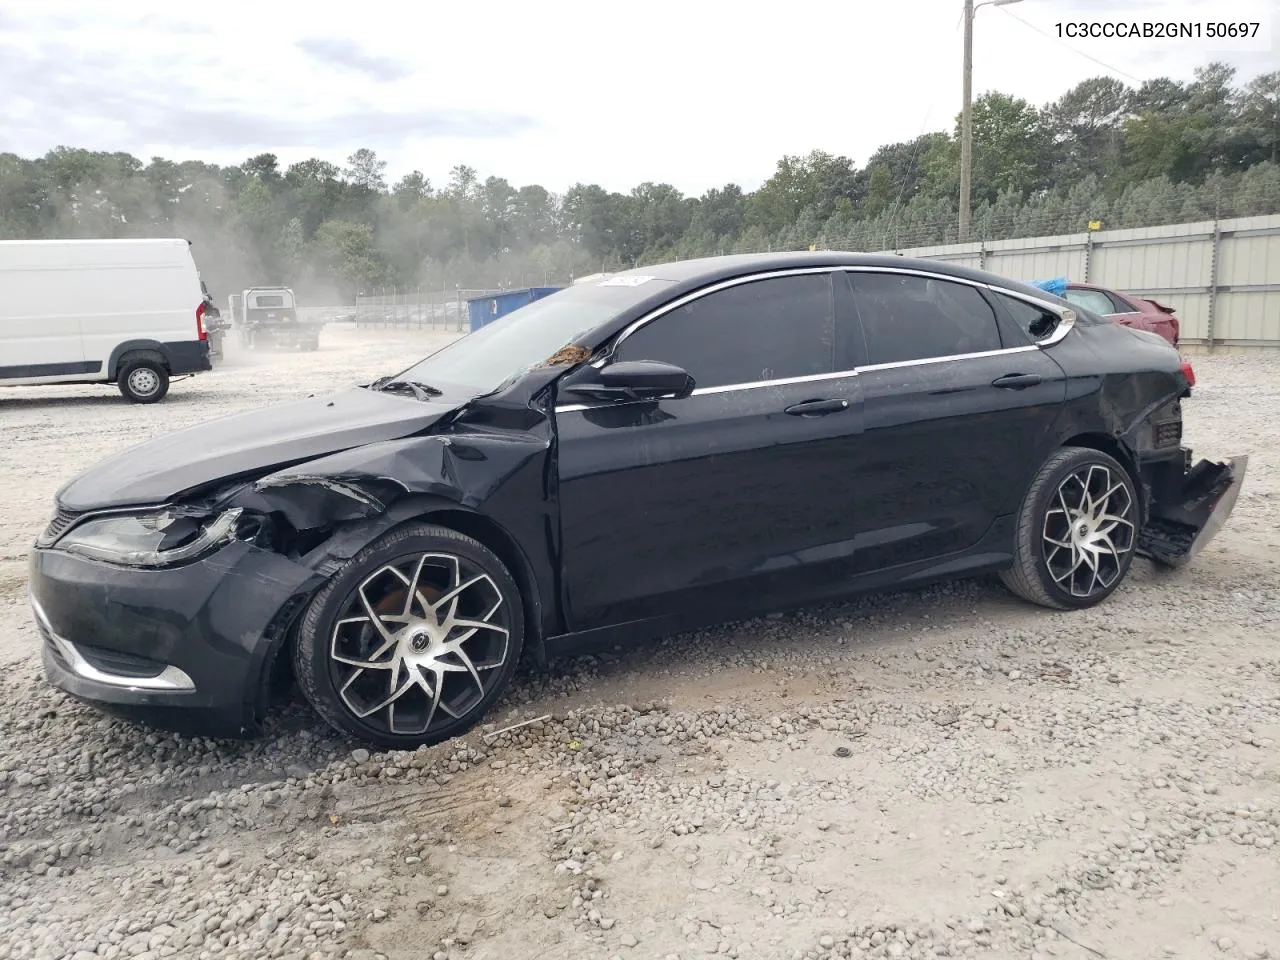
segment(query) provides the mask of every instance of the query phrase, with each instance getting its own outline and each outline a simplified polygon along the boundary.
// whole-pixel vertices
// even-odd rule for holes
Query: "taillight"
[[[203,318],[206,310],[206,304],[203,300],[197,307],[195,312],[198,340],[203,341],[207,341],[208,335],[203,322]]]
[[[1181,369],[1188,382],[1188,386],[1194,386],[1196,381],[1195,375],[1191,363],[1184,359],[1181,364]]]

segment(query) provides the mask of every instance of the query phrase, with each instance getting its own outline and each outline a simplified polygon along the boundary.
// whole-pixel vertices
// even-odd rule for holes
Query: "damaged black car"
[[[403,371],[339,392],[218,420],[150,441],[102,463],[60,488],[53,517],[30,554],[30,596],[50,683],[101,708],[188,732],[250,737],[270,704],[271,678],[289,670],[316,711],[339,731],[372,744],[406,749],[456,736],[476,724],[501,695],[523,653],[545,660],[597,644],[632,641],[853,593],[993,572],[1026,601],[1060,610],[1090,607],[1113,595],[1138,555],[1170,567],[1189,562],[1228,518],[1242,484],[1247,458],[1195,463],[1182,441],[1182,406],[1195,382],[1189,365],[1160,336],[1119,326],[1034,287],[956,265],[891,256],[822,252],[720,257],[648,267],[582,281],[484,326]]]

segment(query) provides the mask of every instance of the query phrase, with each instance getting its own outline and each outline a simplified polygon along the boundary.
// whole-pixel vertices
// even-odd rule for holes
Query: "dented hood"
[[[398,439],[426,430],[461,404],[443,399],[424,402],[403,395],[353,388],[339,393],[245,412],[165,434],[101,462],[65,485],[56,496],[61,507],[74,511],[159,503],[195,488],[301,462],[370,443]]]

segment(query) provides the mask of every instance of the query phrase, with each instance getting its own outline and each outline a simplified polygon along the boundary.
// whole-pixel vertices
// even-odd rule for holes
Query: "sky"
[[[0,151],[35,157],[59,145],[234,165],[257,153],[275,152],[283,166],[314,155],[342,166],[355,148],[370,147],[387,162],[390,181],[416,168],[442,187],[454,165],[561,192],[579,181],[625,192],[643,181],[671,183],[691,195],[731,181],[752,190],[772,173],[779,158],[821,149],[864,164],[879,146],[952,127],[962,101],[962,0],[809,0],[793,3],[653,0],[614,8],[581,0],[489,0],[468,5],[381,0],[341,5],[320,0],[220,0],[215,4],[176,4],[169,0],[0,0]],[[1161,75],[1189,81],[1196,66],[1220,59],[1236,66],[1240,81],[1280,67],[1280,0],[1023,0],[978,8],[974,21],[973,96],[995,88],[1041,107],[1091,75],[1113,75],[1133,85]],[[1259,21],[1259,36],[1243,41],[1058,38],[1058,23],[1111,20],[1184,22]]]

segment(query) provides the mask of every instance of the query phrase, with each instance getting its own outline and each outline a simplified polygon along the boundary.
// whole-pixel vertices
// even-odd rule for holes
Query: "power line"
[[[1101,60],[1069,44],[1050,33],[1033,24],[1009,10],[1007,6],[1002,6],[998,8],[1006,15],[1020,22],[1037,33],[1050,39],[1074,53],[1087,59],[1103,67],[1108,70],[1141,85],[1144,81]]]
[[[937,102],[937,94],[926,112],[910,158],[903,179],[898,195],[890,212],[890,219],[889,224],[885,229],[886,237],[889,229],[894,227],[898,213],[902,206],[903,199],[910,181],[930,117]],[[952,32],[958,32],[963,22],[964,17],[963,10],[961,16]]]

